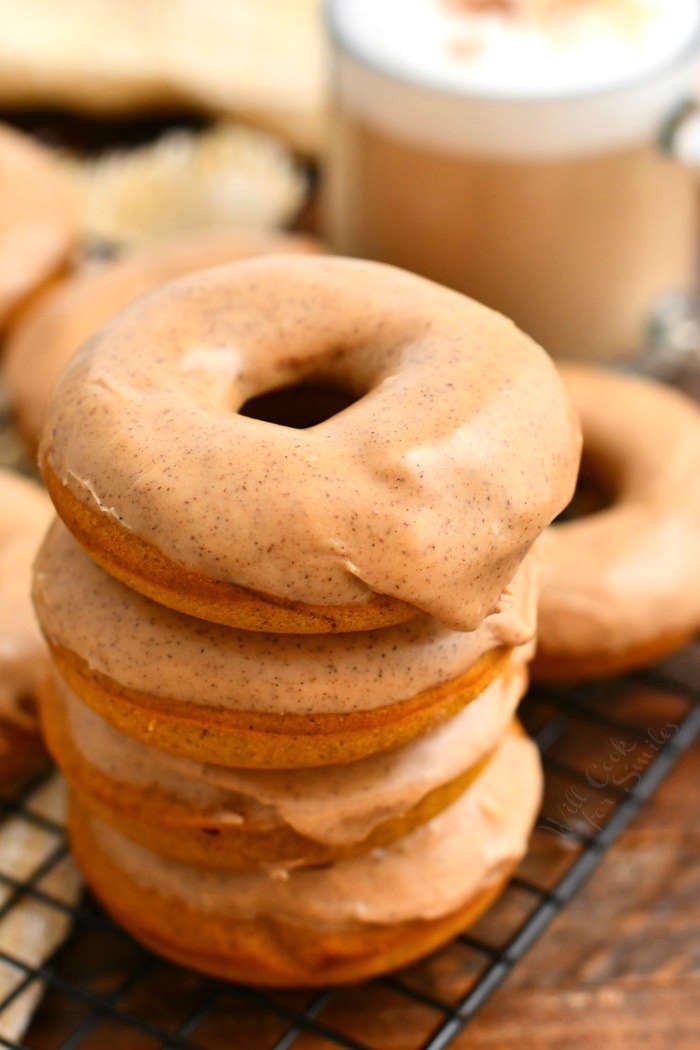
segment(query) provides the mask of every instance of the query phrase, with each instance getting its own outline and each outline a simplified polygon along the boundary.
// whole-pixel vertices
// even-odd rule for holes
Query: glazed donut
[[[0,125],[0,329],[5,329],[13,312],[29,294],[59,270],[77,241],[79,234],[77,205],[60,169],[46,150],[26,136],[4,125]]]
[[[144,743],[193,760],[247,768],[282,769],[346,763],[402,744],[450,717],[475,698],[509,665],[516,647],[528,656],[536,625],[538,563],[529,555],[504,593],[496,610],[472,633],[453,632],[426,616],[366,634],[295,636],[240,631],[189,617],[152,602],[109,576],[87,556],[62,524],[55,522],[36,560],[34,590],[35,606],[58,672],[75,693],[121,732]]]
[[[404,621],[421,610],[456,630],[471,631],[491,612],[530,546],[572,495],[581,439],[558,375],[547,355],[499,314],[423,279],[376,263],[318,257],[268,257],[183,278],[132,305],[98,334],[73,360],[55,389],[40,452],[43,475],[59,514],[89,553],[112,574],[158,602],[205,619],[249,630],[304,633],[370,630]],[[341,410],[300,430],[284,424],[284,388],[306,384],[340,389]]]
[[[582,421],[584,445],[582,474],[606,497],[610,505],[586,516],[555,525],[543,537],[541,551],[545,567],[539,613],[539,643],[534,674],[541,679],[572,680],[616,673],[657,659],[688,641],[700,628],[700,411],[688,398],[654,381],[580,366],[561,366],[565,384]]]
[[[93,891],[117,920],[141,941],[169,958],[226,979],[275,986],[308,986],[352,981],[403,965],[433,950],[472,922],[497,895],[524,852],[541,798],[541,775],[536,747],[513,729],[478,778],[456,801],[396,844],[323,867],[294,870],[281,879],[273,872],[244,873],[203,869],[163,858],[100,821],[72,795],[70,827],[73,849]]]
[[[75,273],[54,285],[23,313],[9,333],[4,356],[4,382],[19,430],[32,452],[36,452],[52,389],[60,374],[76,350],[115,314],[141,295],[177,277],[223,263],[269,253],[315,252],[320,249],[312,240],[301,237],[241,230],[176,237],[121,259]]]
[[[36,621],[29,597],[32,562],[51,518],[51,504],[37,484],[7,470],[0,469],[0,627],[0,779],[5,780],[30,764],[40,751],[37,735],[36,688],[49,669],[48,654]]]
[[[172,756],[124,735],[79,700],[55,674],[48,689],[42,691],[42,723],[48,746],[83,805],[117,830],[161,855],[192,864],[233,870],[278,869],[324,864],[392,844],[451,804],[476,778],[507,731],[528,681],[524,665],[514,661],[511,668],[487,687],[481,695],[450,720],[405,746],[343,766],[278,772],[232,769]]]

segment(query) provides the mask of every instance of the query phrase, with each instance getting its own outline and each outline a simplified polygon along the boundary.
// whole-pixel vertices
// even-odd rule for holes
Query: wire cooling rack
[[[0,872],[0,886],[5,892],[0,921],[29,897],[72,916],[73,936],[42,968],[30,966],[17,954],[0,951],[0,965],[16,974],[15,984],[0,1004],[0,1024],[13,1003],[39,982],[46,988],[42,1003],[22,1043],[0,1038],[0,1046],[20,1050],[224,1050],[327,1050],[366,1050],[396,1046],[419,1050],[443,1050],[451,1043],[595,869],[605,852],[648,799],[682,753],[700,733],[700,647],[698,643],[659,667],[619,679],[570,689],[533,689],[523,705],[522,719],[541,749],[547,774],[544,806],[529,854],[501,899],[477,925],[433,956],[394,975],[351,988],[313,992],[265,992],[225,984],[169,964],[146,951],[113,924],[89,895],[74,909],[50,893],[50,876],[57,865],[66,862],[67,850],[62,827],[31,804],[49,771],[44,770],[18,792],[0,801],[5,819],[24,819],[47,834],[47,851],[41,863],[22,881]]]

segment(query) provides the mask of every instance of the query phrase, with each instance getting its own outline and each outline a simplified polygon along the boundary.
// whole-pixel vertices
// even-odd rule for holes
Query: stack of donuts
[[[536,750],[514,720],[535,638],[537,589],[536,539],[572,497],[581,439],[559,378],[545,353],[502,317],[449,290],[379,264],[301,255],[255,259],[189,276],[147,295],[108,323],[73,359],[54,392],[40,450],[42,472],[60,520],[53,523],[36,563],[34,601],[54,665],[40,704],[48,743],[70,784],[73,849],[96,895],[136,937],[167,956],[226,978],[271,985],[307,985],[352,980],[392,968],[428,952],[471,922],[495,897],[524,852],[540,799],[541,777]]]

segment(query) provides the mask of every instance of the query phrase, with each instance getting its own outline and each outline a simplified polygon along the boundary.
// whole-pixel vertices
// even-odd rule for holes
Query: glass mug
[[[337,252],[393,263],[460,290],[506,314],[557,357],[614,358],[638,353],[655,306],[669,293],[692,286],[696,267],[697,195],[694,171],[671,154],[687,122],[698,119],[686,104],[700,85],[700,3],[695,0],[638,0],[639,14],[650,22],[612,27],[606,38],[605,11],[630,14],[634,0],[589,0],[594,10],[580,35],[564,44],[506,14],[460,14],[458,0],[328,0],[327,17],[333,56],[333,109],[322,205],[326,237]],[[485,26],[482,42],[468,33]]]

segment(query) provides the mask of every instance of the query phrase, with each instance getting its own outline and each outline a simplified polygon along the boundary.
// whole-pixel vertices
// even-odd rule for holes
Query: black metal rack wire
[[[22,1043],[0,1038],[0,1046],[16,1050],[73,1050],[78,1047],[135,1050],[289,1050],[368,1050],[393,1044],[388,1025],[402,1025],[401,1047],[415,1037],[415,1050],[445,1050],[597,867],[605,853],[700,732],[700,643],[655,668],[614,680],[567,689],[533,689],[522,707],[522,719],[541,749],[547,775],[545,801],[531,850],[500,902],[474,927],[435,955],[396,974],[357,987],[316,992],[269,992],[233,986],[181,969],[150,954],[115,926],[88,895],[75,909],[59,900],[44,886],[54,867],[66,859],[67,849],[62,826],[34,809],[31,799],[50,771],[44,771],[14,796],[0,800],[0,816],[22,818],[52,837],[47,856],[26,880],[16,880],[0,871],[0,887],[6,892],[0,922],[27,896],[72,915],[72,937],[42,968],[31,967],[18,955],[0,952],[0,965],[16,970],[16,982],[0,1004],[0,1027],[5,1010],[38,981],[46,987],[43,1001]]]

